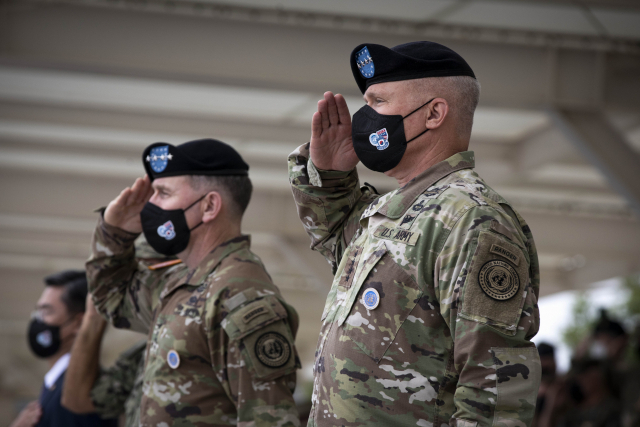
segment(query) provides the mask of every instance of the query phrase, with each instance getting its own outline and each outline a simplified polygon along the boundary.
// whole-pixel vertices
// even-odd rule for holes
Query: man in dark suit
[[[45,288],[37,304],[28,329],[28,341],[31,349],[37,357],[47,359],[50,369],[45,376],[42,390],[38,401],[30,402],[10,427],[77,427],[117,427],[117,419],[104,420],[95,414],[76,415],[61,406],[61,397],[66,369],[69,363],[71,349],[80,327],[85,310],[85,302],[87,294],[87,284],[85,272],[80,270],[66,270],[45,278]]]

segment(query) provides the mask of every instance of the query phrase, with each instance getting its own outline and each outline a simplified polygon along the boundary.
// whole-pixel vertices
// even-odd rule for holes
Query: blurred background
[[[570,359],[581,345],[586,355],[598,324],[618,321],[624,330],[631,359],[638,336],[640,245],[640,5],[637,0],[331,0],[321,1],[301,0],[0,0],[0,327],[0,425],[8,425],[25,403],[37,397],[47,366],[31,354],[26,343],[27,321],[43,288],[42,276],[66,268],[83,268],[98,209],[143,173],[141,151],[152,142],[178,143],[210,136],[234,145],[250,165],[255,192],[242,227],[253,236],[253,246],[287,299],[302,316],[297,341],[303,364],[297,395],[303,401],[310,391],[311,369],[324,301],[333,277],[322,256],[312,252],[297,216],[287,180],[286,157],[295,147],[308,141],[311,117],[324,90],[344,93],[352,113],[364,104],[349,67],[349,54],[357,44],[369,42],[392,46],[414,40],[432,40],[449,46],[467,59],[482,85],[480,105],[476,113],[470,149],[475,151],[478,172],[526,218],[534,234],[540,255],[542,328],[536,342],[552,343],[559,372],[570,372]],[[103,350],[103,364],[108,365],[140,335],[109,330]],[[383,192],[396,188],[393,180],[359,167],[360,177]]]

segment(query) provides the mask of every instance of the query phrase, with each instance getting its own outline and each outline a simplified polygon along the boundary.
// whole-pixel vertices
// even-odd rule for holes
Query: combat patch
[[[466,319],[489,325],[508,335],[514,335],[517,331],[517,326],[521,316],[529,280],[529,266],[521,248],[508,240],[503,235],[488,231],[480,231],[477,238],[477,245],[467,262],[469,266],[462,294],[462,305],[458,316]],[[511,257],[515,257],[519,260],[516,266],[510,261]]]
[[[389,228],[385,226],[381,225],[376,230],[374,233],[374,236],[382,239],[391,240],[411,246],[415,245],[421,233],[417,231],[412,232],[404,229],[394,228]]]
[[[254,348],[255,353],[259,361],[264,365],[271,368],[278,368],[284,366],[289,360],[291,356],[291,347],[287,339],[282,335],[276,332],[267,332],[259,337]]]
[[[495,260],[485,263],[478,273],[478,281],[482,290],[490,297],[499,301],[505,301],[511,299],[518,292],[520,285],[518,275],[514,268],[505,261],[499,260]]]

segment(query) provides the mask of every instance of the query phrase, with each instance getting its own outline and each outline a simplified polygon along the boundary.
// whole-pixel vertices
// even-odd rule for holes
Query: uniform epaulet
[[[173,260],[167,261],[148,266],[148,269],[153,271],[172,266],[177,265],[182,263],[183,262],[179,259],[175,259]]]

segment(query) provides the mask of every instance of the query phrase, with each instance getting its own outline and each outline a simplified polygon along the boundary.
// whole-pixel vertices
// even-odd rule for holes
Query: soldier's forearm
[[[106,321],[97,315],[86,315],[72,349],[69,366],[66,372],[61,402],[63,406],[75,413],[89,413],[95,410],[90,394],[92,388],[99,373],[99,355],[102,340],[106,326]]]

